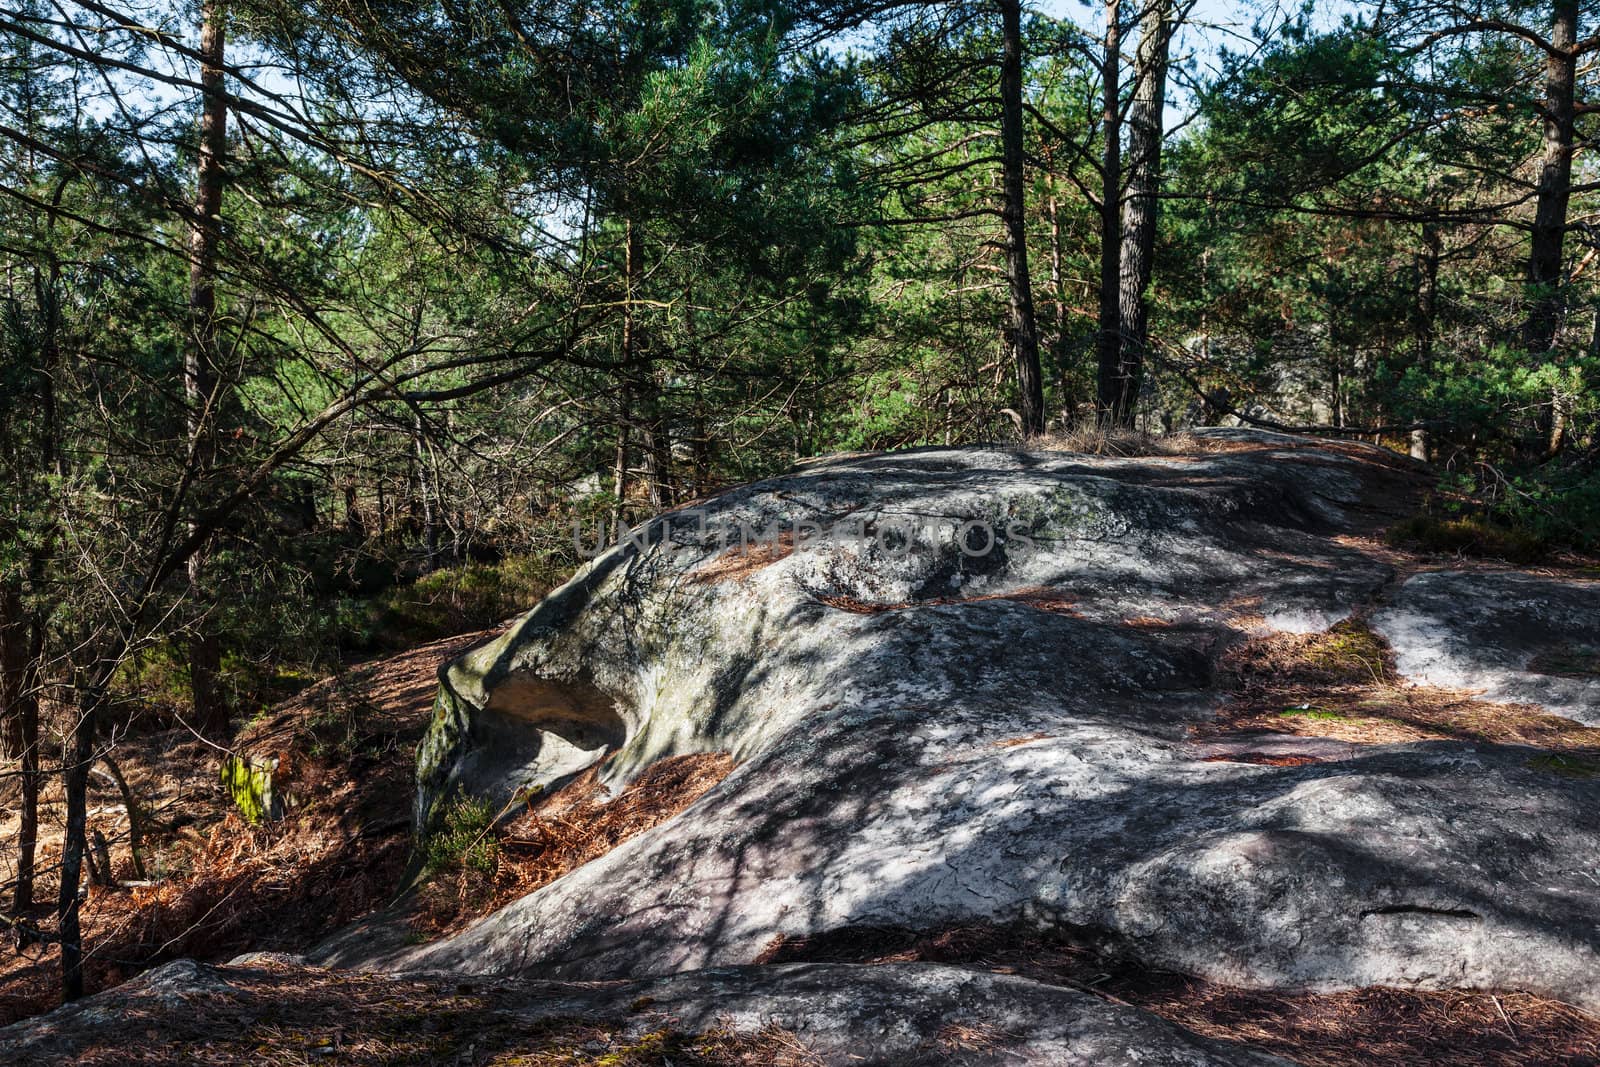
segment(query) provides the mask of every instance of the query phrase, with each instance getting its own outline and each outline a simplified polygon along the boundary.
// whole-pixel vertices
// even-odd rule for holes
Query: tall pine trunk
[[[1010,309],[1010,331],[1020,397],[1021,429],[1024,437],[1039,436],[1044,430],[1043,392],[1037,326],[1027,258],[1024,130],[1022,101],[1023,53],[1020,0],[1001,0],[1003,49],[1000,81],[1005,243]]]
[[[1136,80],[1127,119],[1129,159],[1127,191],[1122,213],[1119,279],[1119,364],[1116,377],[1117,391],[1110,413],[1112,423],[1126,427],[1133,423],[1142,382],[1148,341],[1148,303],[1146,295],[1151,277],[1159,205],[1161,152],[1163,137],[1163,111],[1173,13],[1171,0],[1150,0],[1143,16],[1136,56]]]
[[[1430,222],[1423,222],[1421,229],[1422,249],[1418,257],[1418,285],[1416,315],[1417,321],[1415,341],[1416,353],[1415,364],[1425,378],[1430,374],[1433,360],[1437,315],[1438,278],[1442,248],[1442,241],[1438,226]],[[1432,443],[1426,428],[1416,428],[1410,432],[1409,454],[1414,458],[1425,461],[1431,458]]]
[[[1543,141],[1527,272],[1530,305],[1523,332],[1524,346],[1535,360],[1554,349],[1564,310],[1563,248],[1569,210],[1575,136],[1578,0],[1554,0],[1549,51],[1546,55]],[[1558,391],[1541,410],[1535,426],[1536,439],[1528,444],[1528,452],[1554,455],[1563,445],[1562,399]]]
[[[94,760],[94,746],[99,712],[110,671],[103,662],[96,664],[91,677],[78,677],[74,689],[78,696],[77,721],[69,734],[66,759],[63,769],[65,811],[58,905],[58,933],[61,947],[62,985],[63,1000],[72,1001],[84,995],[83,955],[80,922],[79,888],[86,848],[87,786],[90,768]]]
[[[1530,290],[1530,306],[1524,329],[1524,345],[1531,353],[1544,353],[1553,346],[1560,321],[1563,249],[1571,190],[1575,121],[1576,40],[1579,5],[1577,0],[1554,0],[1550,43],[1553,49],[1546,57],[1543,144],[1527,273]]]
[[[1124,392],[1120,381],[1121,359],[1120,282],[1121,252],[1121,136],[1120,85],[1121,29],[1119,0],[1106,0],[1102,66],[1103,116],[1103,152],[1101,164],[1099,324],[1097,347],[1097,418],[1102,427],[1116,424],[1118,418],[1119,398]]]
[[[183,380],[196,475],[204,472],[213,461],[217,390],[216,302],[215,279],[220,230],[226,144],[226,107],[223,66],[225,51],[224,14],[219,0],[206,0],[201,9],[200,78],[203,91],[193,224],[190,235],[189,337],[184,352]],[[228,715],[217,686],[221,649],[215,632],[207,622],[201,620],[189,643],[192,696],[197,729],[208,738],[221,741],[227,733]],[[204,553],[196,551],[186,563],[191,594],[199,604],[206,602]]]
[[[21,798],[13,904],[13,911],[19,918],[32,908],[37,832],[40,763],[38,747],[39,706],[37,665],[42,653],[41,630],[26,608],[18,582],[9,580],[0,591],[0,717],[3,721],[3,741],[6,758],[19,762],[21,781]]]

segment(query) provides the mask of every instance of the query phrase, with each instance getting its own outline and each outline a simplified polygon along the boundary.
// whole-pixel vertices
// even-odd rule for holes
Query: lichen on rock
[[[234,805],[249,823],[258,824],[280,818],[284,811],[283,801],[274,789],[274,773],[280,764],[276,757],[258,758],[230,753],[223,760],[220,771],[221,783]]]

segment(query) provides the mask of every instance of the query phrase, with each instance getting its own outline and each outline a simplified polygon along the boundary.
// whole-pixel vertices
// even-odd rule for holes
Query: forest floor
[[[251,827],[234,810],[218,779],[218,753],[182,727],[119,738],[114,756],[135,797],[143,826],[144,876],[134,869],[128,844],[128,818],[118,790],[99,775],[91,779],[90,826],[109,841],[114,884],[90,884],[82,914],[88,990],[105,989],[154,964],[175,958],[224,959],[248,950],[298,951],[393,898],[410,852],[415,748],[429,721],[440,664],[493,634],[482,632],[457,636],[352,667],[301,692],[241,729],[235,748],[273,752],[301,800],[280,822]],[[52,782],[41,799],[39,875],[31,918],[44,937],[31,943],[24,929],[13,928],[11,943],[0,949],[0,1025],[58,1004],[59,953],[49,939],[57,895],[62,816],[60,787]],[[15,812],[9,811],[0,839],[13,839]]]

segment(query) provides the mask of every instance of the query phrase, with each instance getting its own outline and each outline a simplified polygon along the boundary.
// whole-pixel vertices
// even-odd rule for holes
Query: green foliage
[[[1545,544],[1566,546],[1587,552],[1600,551],[1600,470],[1581,464],[1547,464],[1513,475],[1493,504],[1495,515],[1513,527],[1526,530],[1529,536]]]
[[[425,868],[429,872],[461,871],[483,875],[493,875],[498,863],[498,842],[491,832],[495,812],[488,801],[459,794],[445,804],[436,827],[423,841],[421,847]]]
[[[1346,720],[1348,716],[1335,711],[1309,706],[1288,707],[1279,714],[1283,717],[1296,717],[1322,721]]]
[[[518,556],[491,563],[469,563],[437,570],[411,583],[399,585],[364,600],[345,598],[339,605],[342,632],[350,647],[373,649],[401,649],[463,632],[490,627],[528,610],[566,576],[567,563],[555,555],[534,557]]]
[[[1389,530],[1386,536],[1391,544],[1419,548],[1431,552],[1501,559],[1518,563],[1538,562],[1548,553],[1548,543],[1529,529],[1504,526],[1488,518],[1459,516],[1445,517],[1423,513],[1406,519]]]
[[[237,809],[250,824],[259,824],[278,815],[278,804],[273,788],[273,766],[254,762],[244,757],[229,755],[224,759],[220,771],[221,784]]]
[[[1307,664],[1313,668],[1360,682],[1382,679],[1385,669],[1385,646],[1373,631],[1359,623],[1347,621],[1338,624],[1312,644],[1304,653]]]

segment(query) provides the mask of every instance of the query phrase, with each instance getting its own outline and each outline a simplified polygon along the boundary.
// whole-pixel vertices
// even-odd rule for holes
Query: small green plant
[[[1532,758],[1528,763],[1529,768],[1572,778],[1593,778],[1600,775],[1600,764],[1593,760],[1567,754],[1555,753],[1549,753]]]
[[[498,865],[498,842],[490,832],[495,816],[494,807],[486,800],[457,794],[445,807],[437,827],[424,840],[422,848],[426,870],[436,872],[456,869],[492,875]]]
[[[1343,720],[1349,717],[1338,712],[1310,705],[1301,705],[1285,709],[1280,713],[1281,717],[1299,717],[1316,720]]]

